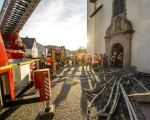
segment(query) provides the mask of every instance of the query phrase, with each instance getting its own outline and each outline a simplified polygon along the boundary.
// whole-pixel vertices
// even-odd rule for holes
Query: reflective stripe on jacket
[[[94,61],[94,63],[98,63],[98,55],[94,55],[93,57]]]
[[[51,57],[47,57],[46,61],[48,66],[49,64],[50,66],[50,61],[53,59]]]

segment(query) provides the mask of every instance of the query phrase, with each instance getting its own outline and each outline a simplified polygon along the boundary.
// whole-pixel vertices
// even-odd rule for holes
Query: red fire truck
[[[64,65],[65,64],[66,56],[66,51],[64,46],[59,46],[61,47],[56,47],[50,48],[50,53],[52,56],[52,60],[53,58],[56,62],[56,66],[60,65]]]
[[[4,105],[3,104],[6,98],[9,99],[14,99],[33,79],[33,69],[34,69],[38,68],[39,64],[39,60],[23,60],[26,55],[24,47],[24,45],[22,44],[18,34],[30,16],[37,6],[39,4],[40,0],[5,0],[2,7],[0,14],[0,107]]]

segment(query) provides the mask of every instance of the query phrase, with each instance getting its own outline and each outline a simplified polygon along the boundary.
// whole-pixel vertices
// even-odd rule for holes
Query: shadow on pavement
[[[87,102],[87,98],[86,93],[82,90],[81,104],[82,111],[83,113],[82,114],[86,115],[87,107],[88,106]],[[81,84],[81,88],[83,89],[84,88],[90,88],[89,85],[89,83],[87,82],[82,82],[82,80],[80,80]],[[81,72],[81,76],[84,75],[86,75],[86,72],[84,66],[82,66]]]
[[[57,108],[61,102],[65,100],[66,99],[71,88],[72,87],[68,84],[63,84],[62,87],[61,91],[57,97],[54,101],[54,103],[56,107]],[[70,65],[66,71],[64,71],[63,75],[65,75],[70,71],[72,67]],[[64,78],[62,76],[58,81],[60,81]],[[65,83],[68,81],[65,79],[64,82]],[[53,87],[54,87],[54,86],[53,85]]]
[[[51,116],[49,117],[50,116],[46,117],[40,118],[40,112],[34,120],[53,120],[54,116]]]
[[[64,69],[61,69],[61,72],[60,73],[62,73],[62,76],[65,76],[66,75],[67,76],[67,74],[71,70],[71,66],[69,66],[69,67],[68,66],[64,67]],[[62,81],[65,81],[63,80],[64,77],[61,77],[57,80],[57,82],[62,82]],[[55,87],[57,84],[51,84],[51,88]],[[55,78],[51,77],[51,81],[55,80]],[[63,70],[66,68],[68,69],[62,73]],[[68,67],[68,68],[67,68]],[[59,71],[59,70],[58,71]],[[58,72],[59,73],[59,72]],[[52,76],[52,75],[51,75]],[[57,78],[56,78],[57,79]]]
[[[18,109],[22,106],[20,105],[12,107],[11,107],[6,110],[5,112],[1,113],[0,114],[0,120],[4,120],[11,116],[11,114],[12,114]]]

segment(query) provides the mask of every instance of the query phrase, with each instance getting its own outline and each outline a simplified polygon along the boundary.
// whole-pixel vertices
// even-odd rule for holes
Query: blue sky
[[[4,0],[0,0],[0,9],[2,7]]]
[[[37,42],[44,45],[59,45],[57,46],[65,45],[67,49],[74,50],[78,49],[81,45],[85,47],[86,47],[87,43],[87,37],[86,33],[87,25],[86,20],[87,16],[87,5],[86,0],[41,0],[41,1],[21,31],[20,34],[21,37],[27,37],[25,36],[36,38]]]

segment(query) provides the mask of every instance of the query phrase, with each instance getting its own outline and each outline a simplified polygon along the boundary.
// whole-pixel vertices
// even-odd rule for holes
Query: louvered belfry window
[[[115,0],[114,5],[114,16],[116,16],[123,12],[124,12],[124,0]]]

